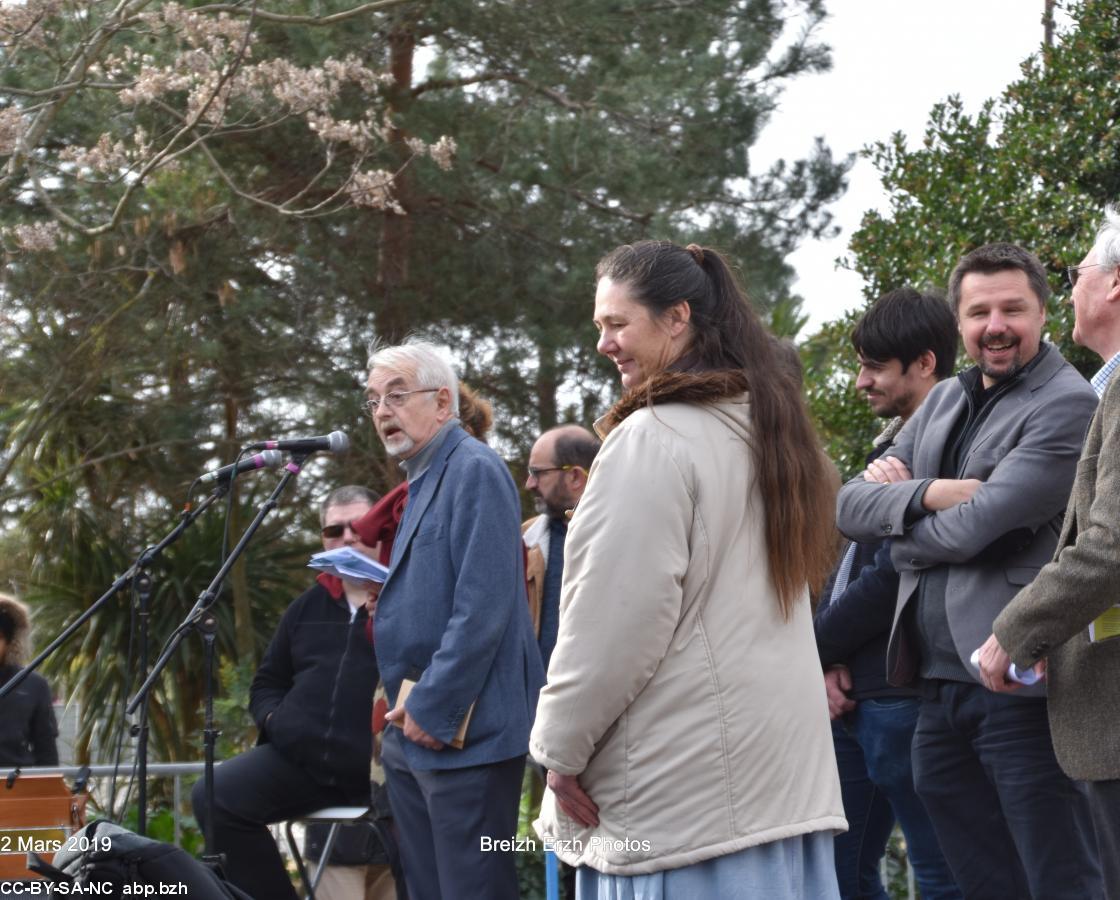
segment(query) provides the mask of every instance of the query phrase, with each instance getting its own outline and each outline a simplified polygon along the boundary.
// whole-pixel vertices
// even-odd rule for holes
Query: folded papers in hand
[[[335,549],[319,552],[312,555],[308,566],[336,576],[345,580],[383,583],[389,571],[387,567],[348,546],[344,546]]]
[[[1021,672],[1013,661],[1009,666],[1006,675],[1008,680],[1027,686],[1033,685],[1041,680],[1044,676],[1037,673],[1032,666]],[[980,665],[980,648],[976,648],[970,658],[971,664],[978,669]]]

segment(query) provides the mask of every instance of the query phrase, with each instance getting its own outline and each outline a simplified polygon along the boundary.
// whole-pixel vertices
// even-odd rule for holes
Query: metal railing
[[[34,775],[61,774],[65,777],[73,779],[86,768],[91,779],[96,778],[115,777],[126,786],[133,776],[133,767],[131,763],[118,765],[107,764],[92,764],[87,767],[73,765],[69,766],[13,768],[0,768],[0,781],[5,782],[14,771],[22,775]],[[174,843],[179,846],[181,837],[182,780],[184,776],[201,775],[204,769],[204,762],[194,762],[166,763],[149,763],[147,767],[148,778],[173,778],[172,806]]]

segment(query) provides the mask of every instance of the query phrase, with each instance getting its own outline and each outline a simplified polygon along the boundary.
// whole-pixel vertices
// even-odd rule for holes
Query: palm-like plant
[[[120,522],[110,522],[80,504],[39,502],[23,516],[28,533],[41,535],[32,556],[27,595],[35,610],[40,643],[80,615],[136,556],[139,547],[124,537]],[[78,740],[78,758],[87,762],[93,753],[107,759],[124,724],[124,704],[141,682],[135,599],[126,591],[109,602],[72,640],[46,663],[44,671],[82,712]],[[167,637],[186,616],[219,567],[224,523],[219,509],[210,510],[150,567],[152,577],[149,666]],[[199,758],[204,672],[202,641],[188,635],[153,688],[149,703],[153,758],[182,759]],[[306,543],[286,536],[293,515],[282,512],[261,528],[244,559],[254,615],[252,646],[260,650],[284,606],[307,579],[300,570],[308,552]],[[218,654],[224,658],[236,657],[232,607],[226,590],[216,601]],[[157,539],[173,527],[173,519],[161,512],[151,512],[131,522],[130,530]],[[241,521],[247,521],[252,509],[241,510]]]

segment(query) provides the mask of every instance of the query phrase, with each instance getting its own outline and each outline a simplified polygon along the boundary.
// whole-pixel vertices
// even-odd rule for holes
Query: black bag
[[[387,821],[391,816],[386,789],[381,784],[371,782],[371,808],[369,816],[352,824],[339,825],[328,864],[344,866],[371,865],[389,865],[392,861],[383,843],[375,820],[381,819]],[[321,858],[332,825],[324,823],[317,823],[307,826],[304,853],[306,859],[317,863]]]
[[[338,866],[379,865],[387,865],[389,861],[373,823],[368,821],[359,821],[352,824],[339,825],[328,864]],[[322,822],[307,826],[304,858],[317,863],[321,858],[331,826]]]
[[[137,896],[137,885],[153,885],[153,897],[169,891],[198,900],[253,900],[247,894],[222,879],[212,870],[179,847],[143,837],[105,820],[98,820],[73,833],[64,848],[55,854],[53,866],[38,859],[30,868],[50,880],[71,885],[90,886],[101,897],[123,898]]]

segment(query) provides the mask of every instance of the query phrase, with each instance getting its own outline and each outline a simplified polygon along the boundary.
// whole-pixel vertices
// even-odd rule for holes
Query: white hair
[[[1112,268],[1120,266],[1120,208],[1116,205],[1110,204],[1105,207],[1104,220],[1099,230],[1093,246],[1098,264],[1107,268]]]
[[[369,371],[380,368],[412,376],[420,388],[448,388],[451,400],[451,410],[454,416],[459,416],[459,392],[458,379],[452,367],[435,344],[411,335],[398,345],[387,345],[375,340],[370,347],[368,362]]]

